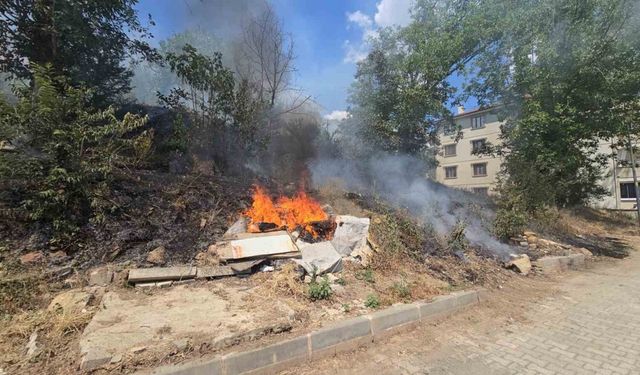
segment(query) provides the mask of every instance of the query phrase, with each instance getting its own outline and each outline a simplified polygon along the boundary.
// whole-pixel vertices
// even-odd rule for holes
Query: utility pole
[[[640,189],[638,188],[638,184],[636,168],[634,152],[633,151],[633,147],[631,139],[631,126],[627,121],[627,141],[630,154],[633,179],[635,192],[636,202],[636,210],[637,214],[638,224],[640,227]]]

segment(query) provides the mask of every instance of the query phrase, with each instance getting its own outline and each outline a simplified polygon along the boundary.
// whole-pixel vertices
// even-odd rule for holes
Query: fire
[[[244,213],[250,219],[252,223],[266,222],[275,224],[279,227],[283,226],[283,223],[280,217],[280,214],[274,203],[267,193],[259,186],[254,186],[253,201],[251,208]]]
[[[309,223],[320,221],[328,219],[328,215],[322,209],[320,203],[310,197],[303,191],[299,191],[293,198],[285,197],[279,197],[276,204],[268,195],[263,188],[255,185],[253,196],[253,202],[251,208],[244,213],[251,221],[251,223],[263,223],[261,222],[273,223],[278,227],[285,227],[290,230],[293,230],[299,226],[316,236],[315,232]]]

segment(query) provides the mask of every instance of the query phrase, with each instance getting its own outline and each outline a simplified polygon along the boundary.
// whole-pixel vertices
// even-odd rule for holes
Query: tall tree
[[[450,120],[449,104],[456,103],[455,90],[449,82],[449,78],[464,69],[465,65],[486,48],[497,35],[496,29],[492,25],[500,20],[501,8],[485,8],[483,2],[423,0],[417,2],[412,12],[413,21],[407,27],[381,30],[376,38],[371,41],[371,50],[366,59],[359,63],[355,82],[351,90],[350,101],[355,120],[359,123],[360,132],[365,140],[386,151],[413,154],[421,154],[433,163],[439,124]]]
[[[607,157],[598,153],[598,140],[624,135],[627,131],[620,126],[618,104],[635,100],[640,92],[640,40],[636,37],[640,31],[637,2],[628,0],[591,0],[583,1],[561,0],[521,0],[506,12],[500,23],[501,35],[473,61],[472,69],[473,75],[468,91],[486,103],[503,103],[502,112],[506,122],[503,128],[503,145],[497,149],[504,157],[504,182],[510,193],[519,196],[525,208],[530,209],[546,205],[566,206],[583,203],[603,192],[598,183]]]
[[[291,76],[295,69],[293,63],[295,58],[294,53],[294,46],[292,37],[283,30],[282,23],[270,4],[266,4],[266,9],[257,16],[252,18],[244,25],[241,52],[242,57],[236,70],[242,78],[254,83],[260,97],[273,108],[281,93],[291,89]]]
[[[132,74],[123,64],[123,59],[142,57],[152,59],[156,57],[154,50],[143,40],[150,35],[146,27],[141,24],[134,7],[138,0],[120,0],[112,1],[90,0],[5,0],[0,3],[0,69],[19,77],[31,77],[33,73],[32,67],[34,63],[41,66],[48,65],[58,74],[62,74],[69,77],[74,85],[81,84],[94,90],[94,96],[97,100],[114,99],[130,90],[129,81]]]

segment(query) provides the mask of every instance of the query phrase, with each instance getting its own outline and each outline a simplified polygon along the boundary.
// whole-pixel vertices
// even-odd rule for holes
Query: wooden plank
[[[177,280],[196,278],[196,267],[187,267],[167,267],[145,268],[130,269],[129,272],[128,281],[131,283],[147,282],[154,281]]]

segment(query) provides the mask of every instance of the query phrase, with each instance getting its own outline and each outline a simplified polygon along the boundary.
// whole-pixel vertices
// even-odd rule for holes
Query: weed
[[[346,280],[342,276],[338,278],[334,281],[334,282],[339,285],[343,286],[346,285]]]
[[[344,303],[343,305],[342,303],[342,308],[345,313],[350,312],[351,308],[352,307],[348,304]]]
[[[360,271],[356,273],[356,278],[360,280],[363,280],[369,283],[375,283],[374,274],[372,269],[368,268],[366,270]]]
[[[396,295],[400,298],[401,298],[405,299],[410,297],[411,296],[411,292],[409,287],[406,281],[404,279],[402,280],[394,283],[392,287],[393,290]]]
[[[332,291],[327,277],[323,277],[320,282],[313,280],[309,285],[308,291],[308,295],[311,300],[317,300],[328,299],[331,295]]]
[[[365,302],[364,303],[365,307],[369,308],[374,309],[378,308],[380,305],[380,301],[378,296],[374,294],[369,294],[366,298]]]

